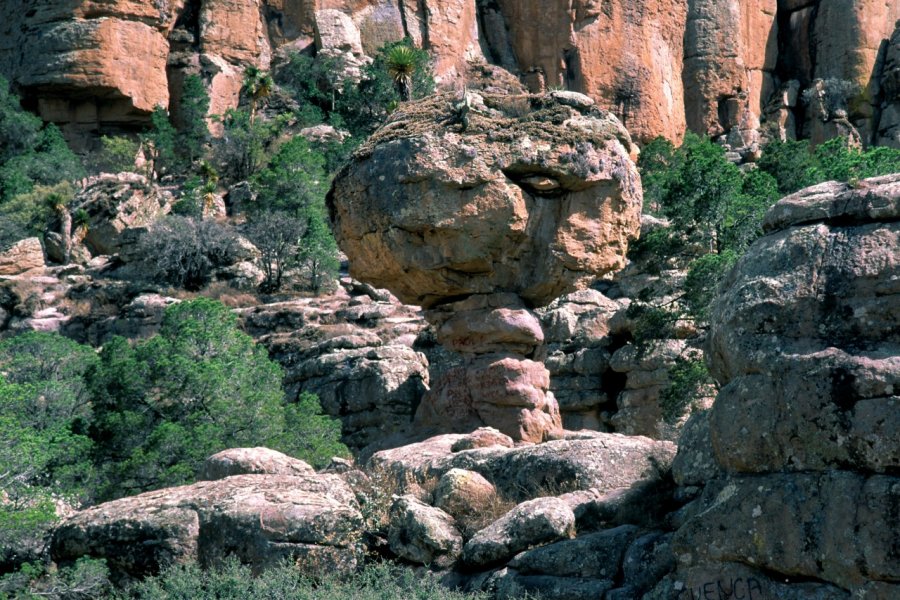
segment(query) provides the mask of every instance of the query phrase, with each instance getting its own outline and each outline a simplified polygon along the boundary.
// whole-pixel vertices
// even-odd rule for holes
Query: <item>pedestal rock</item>
[[[558,406],[549,390],[549,373],[542,363],[531,360],[545,338],[532,308],[544,306],[562,294],[587,287],[596,277],[623,267],[628,243],[638,232],[642,192],[630,136],[617,119],[580,94],[553,92],[545,95],[493,96],[468,93],[465,98],[439,95],[401,106],[387,123],[355,153],[350,164],[336,177],[328,201],[338,241],[349,259],[353,277],[390,290],[404,302],[422,306],[441,343],[464,356],[462,365],[445,373],[425,397],[416,414],[416,424],[424,430],[469,431],[488,424],[517,440],[541,442],[561,428]]]

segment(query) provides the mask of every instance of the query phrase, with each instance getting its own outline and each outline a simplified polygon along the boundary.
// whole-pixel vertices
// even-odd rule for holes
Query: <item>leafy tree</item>
[[[140,147],[139,142],[124,136],[115,136],[111,137],[103,135],[100,140],[102,147],[96,159],[94,169],[99,172],[110,172],[115,173],[135,170],[135,160]]]
[[[243,181],[248,179],[263,166],[265,159],[265,142],[274,137],[273,124],[252,121],[249,111],[229,109],[223,119],[223,135],[214,142],[213,149],[214,160],[222,176],[233,181]]]
[[[330,182],[328,175],[325,171],[325,160],[322,154],[314,150],[306,139],[300,135],[282,144],[265,169],[261,171],[253,181],[258,194],[258,210],[265,211],[281,210],[300,216],[306,213],[312,207],[322,204]]]
[[[141,237],[139,245],[147,273],[151,278],[163,283],[193,291],[201,289],[211,281],[215,269],[231,264],[237,247],[237,239],[232,230],[211,220],[196,220],[190,217],[171,216],[159,220],[152,225],[148,233]]]
[[[67,146],[58,128],[52,124],[44,125],[40,119],[22,109],[18,97],[11,93],[9,83],[0,76],[0,204],[19,194],[30,192],[35,185],[52,185],[65,180],[75,180],[84,174],[79,160]]]
[[[276,445],[282,451],[291,456],[299,457],[317,468],[325,467],[336,456],[348,456],[348,450],[341,440],[341,422],[323,413],[321,405],[317,396],[308,392],[302,392],[297,402],[286,406],[284,415],[285,421],[284,432]]]
[[[102,496],[109,497],[189,482],[205,457],[226,448],[272,444],[282,434],[284,421],[280,369],[252,339],[237,328],[235,316],[222,304],[204,298],[174,305],[167,310],[158,335],[133,347],[119,337],[101,351],[101,363],[91,383],[96,395],[98,449],[107,481]]]
[[[324,211],[314,211],[309,214],[306,231],[301,241],[299,253],[299,260],[306,270],[309,280],[309,287],[317,294],[330,282],[336,279],[340,264],[337,244],[324,215]]]
[[[808,142],[791,140],[785,141],[775,140],[765,146],[764,151],[757,164],[758,168],[776,178],[779,192],[784,195],[789,194],[819,182],[820,178],[817,172],[815,159],[809,150]]]
[[[251,65],[247,67],[244,73],[244,79],[242,90],[250,98],[250,118],[251,124],[255,119],[258,103],[262,99],[267,98],[273,90],[274,86],[274,80],[268,72]]]
[[[33,557],[42,545],[44,535],[56,520],[55,502],[62,497],[76,503],[90,497],[90,488],[93,482],[93,468],[88,458],[92,444],[86,433],[92,414],[84,376],[97,362],[96,354],[91,349],[55,334],[32,332],[0,342],[0,497],[0,564],[14,564]]]
[[[201,158],[209,138],[209,131],[206,119],[209,109],[210,100],[202,80],[199,75],[189,75],[185,78],[178,110],[178,124],[176,138],[177,150],[189,166]]]
[[[90,379],[95,408],[96,463],[106,478],[100,496],[108,498],[191,481],[199,465],[208,456],[226,448],[261,446],[282,449],[322,466],[322,452],[346,453],[334,424],[322,416],[313,396],[286,410],[281,387],[282,369],[268,358],[266,351],[238,329],[235,315],[222,304],[203,298],[168,307],[158,336],[132,346],[122,338],[113,339],[101,350],[100,363]],[[287,424],[300,429],[289,431]]]
[[[179,170],[180,165],[176,149],[177,131],[170,122],[168,112],[162,106],[156,106],[151,116],[151,126],[149,131],[142,136],[144,144],[149,150],[153,172],[159,175],[166,174]]]

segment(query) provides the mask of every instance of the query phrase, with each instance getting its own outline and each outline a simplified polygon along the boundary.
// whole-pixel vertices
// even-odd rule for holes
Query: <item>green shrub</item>
[[[135,170],[135,160],[140,146],[139,142],[124,136],[102,136],[100,141],[102,147],[96,159],[95,171],[115,173]]]
[[[304,576],[290,564],[267,570],[255,578],[249,568],[231,560],[218,568],[203,570],[195,565],[177,566],[137,584],[120,593],[117,598],[139,600],[252,600],[256,599],[279,600],[487,600],[486,594],[457,592],[442,587],[435,578],[421,575],[413,570],[383,564],[370,566],[358,573],[347,577],[328,575],[314,580]]]
[[[167,308],[159,335],[133,345],[118,337],[105,345],[100,355],[100,363],[90,379],[95,413],[96,465],[105,475],[105,484],[99,495],[104,499],[190,482],[203,459],[226,448],[264,446],[283,451],[322,467],[333,454],[346,455],[348,450],[340,443],[340,425],[323,416],[315,396],[304,396],[298,405],[285,407],[281,385],[282,371],[252,339],[238,329],[235,315],[220,303],[205,298],[176,304]]]
[[[66,144],[58,128],[52,124],[43,125],[42,120],[22,109],[18,97],[11,93],[8,81],[0,76],[0,205],[17,195],[30,192],[35,185],[52,185],[61,181],[77,179],[83,175],[83,169],[79,160]]]

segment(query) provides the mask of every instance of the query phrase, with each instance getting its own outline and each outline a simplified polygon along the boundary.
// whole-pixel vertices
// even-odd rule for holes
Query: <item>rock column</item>
[[[416,424],[423,428],[435,427],[445,429],[448,423],[460,431],[467,431],[485,425],[492,426],[515,439],[531,442],[542,442],[562,427],[558,404],[549,389],[550,375],[544,364],[528,358],[543,341],[544,336],[538,319],[517,295],[509,293],[473,295],[464,300],[443,305],[424,313],[435,329],[438,341],[446,347],[463,355],[465,364],[446,373],[426,395],[416,414]]]
[[[614,116],[595,107],[591,98],[570,92],[518,97],[470,94],[464,99],[441,95],[403,105],[357,152],[335,180],[328,201],[338,241],[349,259],[352,277],[392,291],[402,302],[422,306],[442,345],[463,355],[462,365],[443,373],[421,403],[414,423],[424,432],[467,432],[489,424],[518,441],[542,442],[562,428],[558,406],[549,389],[549,372],[534,354],[545,338],[533,308],[545,306],[561,295],[588,287],[598,276],[622,268],[629,240],[637,234],[642,196],[639,176],[631,157],[636,153],[629,135]]]

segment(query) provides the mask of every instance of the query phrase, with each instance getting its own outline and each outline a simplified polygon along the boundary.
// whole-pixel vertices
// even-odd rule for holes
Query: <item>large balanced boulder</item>
[[[552,96],[483,97],[469,93],[468,125],[454,123],[454,96],[440,95],[400,107],[380,130],[356,152],[349,166],[336,179],[328,198],[337,237],[349,259],[352,276],[392,291],[403,301],[429,308],[443,301],[502,290],[515,292],[533,306],[545,305],[563,293],[584,287],[598,276],[623,267],[628,241],[638,233],[642,194],[639,176],[631,158],[632,142],[626,130],[611,114],[592,107],[574,107]]]
[[[150,492],[109,502],[81,511],[66,521],[53,533],[51,555],[56,562],[66,564],[84,556],[105,558],[115,580],[126,580],[155,573],[169,564],[197,561],[204,565],[212,565],[231,555],[257,570],[278,564],[287,557],[311,572],[353,569],[356,564],[355,538],[360,530],[362,519],[354,493],[343,479],[336,475],[316,474],[297,476],[247,474]]]
[[[461,98],[443,94],[405,105],[353,155],[351,162],[336,178],[327,197],[337,239],[349,259],[351,274],[363,281],[390,289],[404,302],[423,306],[439,343],[462,354],[463,364],[444,373],[421,401],[415,420],[419,430],[435,432],[467,432],[487,424],[518,441],[539,442],[552,438],[563,427],[558,405],[549,388],[549,370],[531,357],[544,340],[539,319],[531,309],[549,304],[559,295],[587,287],[595,278],[623,267],[628,243],[638,232],[642,192],[630,136],[615,117],[596,108],[592,99],[572,92],[530,96],[484,96],[466,91]]]

